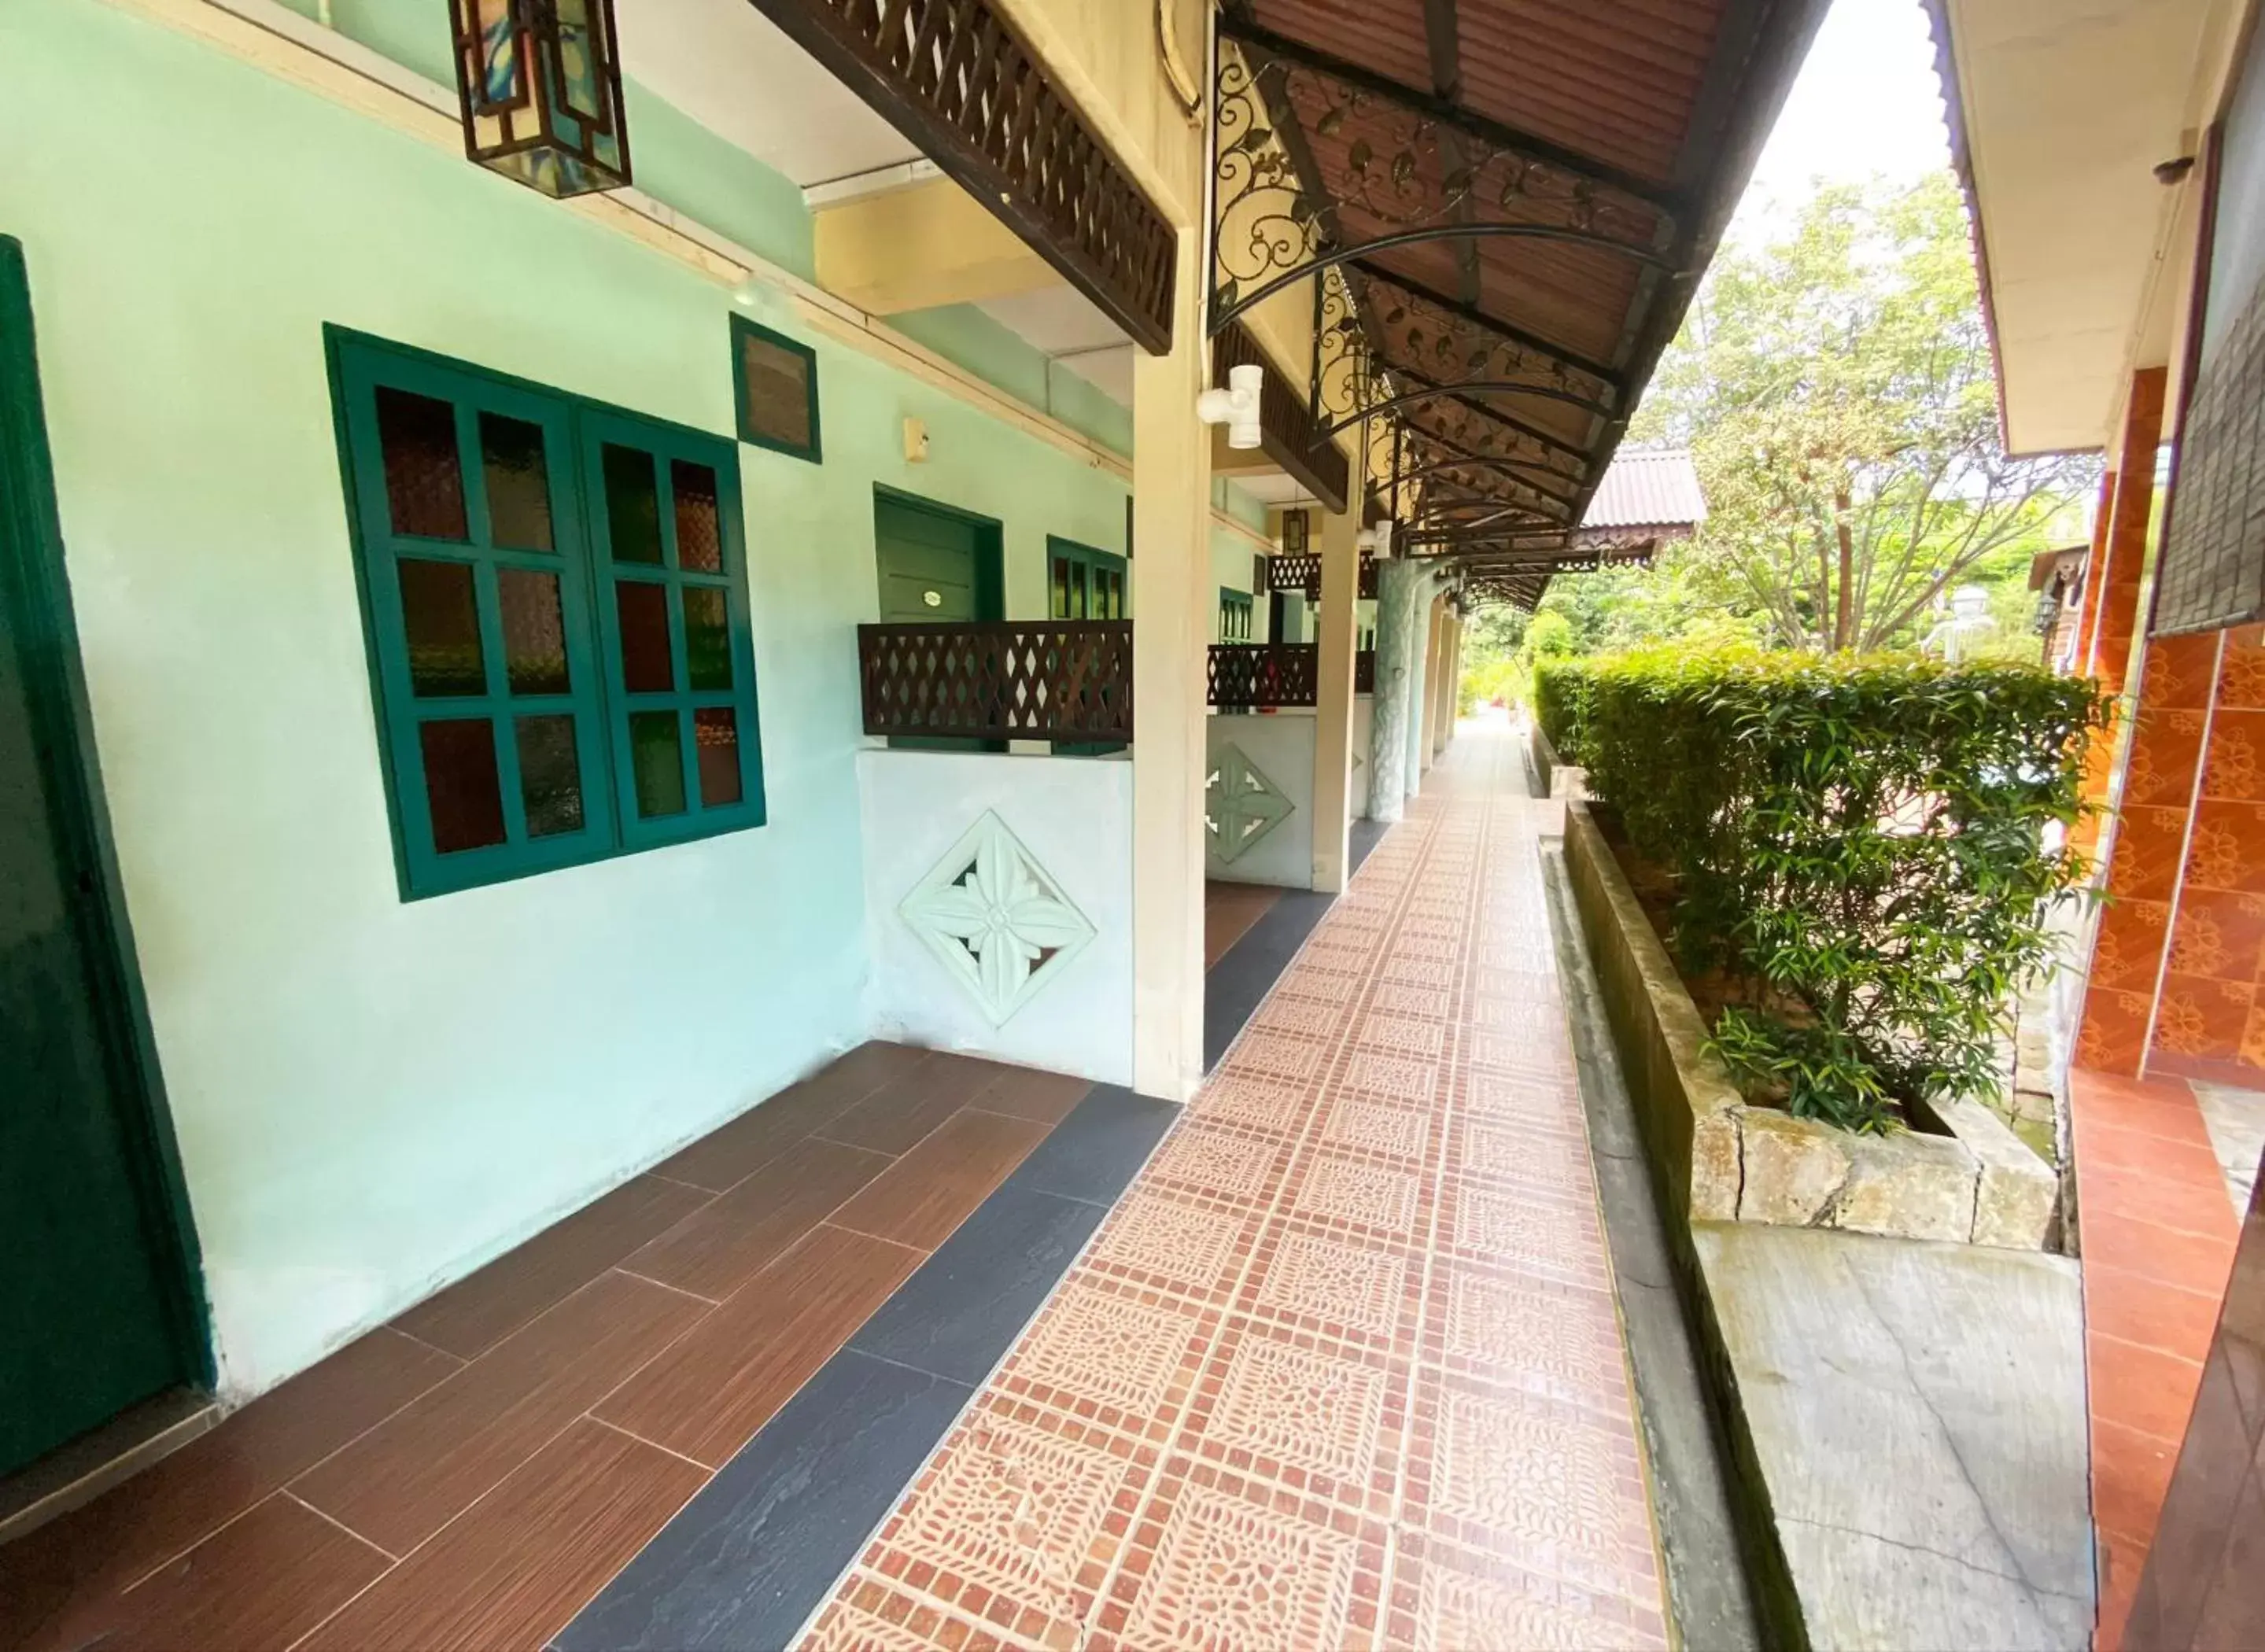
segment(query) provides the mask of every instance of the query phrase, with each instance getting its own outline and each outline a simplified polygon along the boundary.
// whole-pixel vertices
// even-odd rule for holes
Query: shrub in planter
[[[1558,658],[1537,659],[1533,671],[1532,700],[1535,718],[1554,749],[1565,762],[1577,766],[1584,764],[1579,743],[1584,725],[1589,688],[1596,664],[1591,658]]]
[[[1658,651],[1550,668],[1547,699],[1567,732],[1553,741],[1582,755],[1593,793],[1614,811],[1636,852],[1679,875],[1674,941],[1686,971],[1723,970],[1743,987],[1715,1024],[1713,1043],[1753,1098],[1861,1132],[1890,1128],[1898,1103],[1976,1095],[1993,1082],[1993,1038],[2009,993],[2049,959],[2048,910],[2083,881],[2083,861],[2065,844],[2079,813],[2083,744],[2105,721],[2107,701],[2093,683],[2017,665],[1740,652],[1699,655]]]

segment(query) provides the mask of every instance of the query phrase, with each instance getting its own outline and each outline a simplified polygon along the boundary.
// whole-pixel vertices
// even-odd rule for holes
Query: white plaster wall
[[[1206,877],[1221,880],[1304,889],[1312,888],[1313,819],[1315,720],[1311,710],[1287,709],[1269,714],[1214,715],[1206,719],[1207,761],[1215,768],[1224,747],[1231,742],[1293,803],[1293,812],[1230,862],[1206,850]]]
[[[857,753],[868,942],[872,962],[866,998],[872,1036],[1078,1074],[1102,1082],[1131,1083],[1132,1033],[1132,765],[1118,760],[868,749]],[[1095,938],[1001,1027],[953,978],[899,914],[899,906],[987,810],[994,811],[1096,929]]]
[[[1351,728],[1351,770],[1348,790],[1349,819],[1368,819],[1370,795],[1371,747],[1373,716],[1373,697],[1365,694],[1355,695]]]

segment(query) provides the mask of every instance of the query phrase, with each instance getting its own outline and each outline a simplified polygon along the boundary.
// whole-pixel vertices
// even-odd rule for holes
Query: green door
[[[1001,534],[999,524],[883,492],[876,497],[876,536],[880,621],[884,623],[933,623],[1003,619]],[[923,749],[973,751],[1005,749],[1000,743],[966,739],[891,737],[892,746]]]
[[[986,525],[969,518],[924,507],[885,495],[876,503],[876,534],[882,623],[959,622],[1001,618],[990,588]]]
[[[1126,558],[1051,535],[1047,541],[1050,615],[1057,620],[1120,620],[1126,617]],[[1125,749],[1121,742],[1053,742],[1052,754],[1067,756],[1110,755]]]
[[[0,1474],[18,1467],[139,1401],[200,1374],[154,1117],[148,1097],[91,773],[32,347],[31,315],[20,246],[0,237]]]

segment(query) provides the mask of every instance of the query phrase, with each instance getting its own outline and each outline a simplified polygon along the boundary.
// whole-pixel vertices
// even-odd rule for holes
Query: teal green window
[[[1218,640],[1221,642],[1249,642],[1253,637],[1253,601],[1251,594],[1221,586],[1219,595],[1218,624]]]
[[[1049,593],[1050,618],[1065,620],[1126,618],[1126,560],[1114,554],[1051,535],[1048,540]]]
[[[764,823],[764,803],[736,450],[730,442],[333,328],[330,334],[333,384],[401,886],[405,899],[429,896]]]

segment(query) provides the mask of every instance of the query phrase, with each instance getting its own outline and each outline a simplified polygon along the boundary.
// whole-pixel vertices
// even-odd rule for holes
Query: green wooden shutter
[[[404,897],[425,896],[594,858],[615,843],[608,751],[569,407],[562,399],[343,337],[333,349],[360,579]]]

